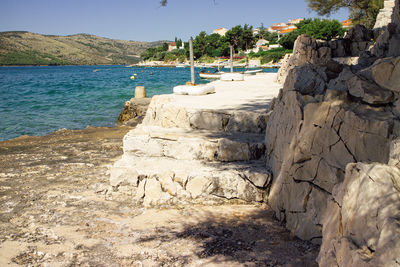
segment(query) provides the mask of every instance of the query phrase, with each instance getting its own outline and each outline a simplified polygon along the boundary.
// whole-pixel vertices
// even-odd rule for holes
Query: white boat
[[[255,74],[263,71],[261,70],[263,69],[258,69],[254,70],[248,70],[243,73],[245,74]]]
[[[177,64],[176,67],[179,68],[183,68],[187,66],[184,64]]]
[[[199,73],[200,77],[200,78],[205,79],[218,79],[222,76],[220,75],[224,72],[218,72],[216,73]]]
[[[204,95],[208,94],[215,93],[215,88],[213,85],[209,84],[204,84],[200,85],[183,85],[175,86],[173,89],[174,94],[183,95]]]

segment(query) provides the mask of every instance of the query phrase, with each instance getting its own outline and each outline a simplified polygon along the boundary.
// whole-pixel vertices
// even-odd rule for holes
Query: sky
[[[36,33],[54,35],[70,35],[80,33],[86,33],[113,39],[141,41],[173,40],[177,37],[185,41],[203,31],[210,33],[217,28],[223,27],[229,29],[237,25],[248,24],[258,28],[262,22],[266,28],[276,22],[286,22],[290,19],[318,17],[316,13],[309,10],[304,0],[169,0],[167,7],[160,7],[160,0],[0,0],[0,31],[28,31]],[[348,10],[341,10],[330,17],[341,21],[348,18]]]

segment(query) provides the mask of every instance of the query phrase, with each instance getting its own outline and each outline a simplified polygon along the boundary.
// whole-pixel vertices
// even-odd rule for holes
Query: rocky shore
[[[132,127],[121,126],[112,128],[101,128],[89,127],[84,130],[60,130],[47,136],[37,137],[23,136],[0,143],[0,266],[203,266],[297,266],[301,265],[314,266],[319,246],[297,238],[275,220],[272,210],[263,204],[247,204],[233,199],[220,205],[208,206],[204,204],[190,205],[175,203],[149,208],[135,201],[133,192],[121,184],[117,188],[110,185],[110,168],[123,154],[123,138]],[[131,104],[137,100],[128,102],[124,118],[136,116]],[[135,122],[131,120],[129,124],[134,126]]]

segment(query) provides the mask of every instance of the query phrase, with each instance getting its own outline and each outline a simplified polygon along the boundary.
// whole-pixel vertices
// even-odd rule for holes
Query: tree
[[[314,10],[320,15],[328,15],[328,16],[342,8],[346,8],[350,9],[350,17],[354,19],[357,22],[361,22],[371,29],[375,23],[377,15],[379,11],[383,6],[384,0],[306,0],[309,7]]]
[[[245,51],[249,50],[247,49],[253,48],[255,43],[256,43],[256,39],[253,34],[253,27],[246,24],[245,24],[243,28],[243,31],[241,37],[242,41],[242,45],[240,48]]]
[[[286,49],[293,49],[294,45],[294,43],[299,35],[299,32],[296,30],[295,30],[291,32],[282,36],[279,41],[279,44],[283,46]]]
[[[235,48],[237,48],[241,46],[243,42],[242,36],[243,32],[242,26],[238,25],[234,27],[226,32],[225,37],[228,43],[234,47]]]
[[[316,18],[312,20],[308,20],[304,23],[299,23],[298,25],[299,29],[296,31],[300,34],[306,34],[313,38],[319,39],[330,40],[339,37],[343,37],[345,31],[341,25],[340,21],[335,20],[321,19]]]
[[[207,35],[205,31],[201,31],[199,35],[197,35],[193,41],[193,50],[194,56],[195,58],[199,58],[205,54],[207,46]]]

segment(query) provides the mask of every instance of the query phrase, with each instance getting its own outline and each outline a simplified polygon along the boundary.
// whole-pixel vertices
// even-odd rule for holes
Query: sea
[[[134,87],[139,86],[145,86],[148,97],[161,94],[172,94],[174,86],[184,84],[190,80],[190,68],[176,68],[160,67],[156,68],[144,67],[109,66],[97,66],[35,66],[13,67],[0,67],[0,141],[11,139],[22,135],[39,136],[48,134],[62,128],[71,129],[83,129],[89,126],[115,126],[119,115],[125,102],[134,96]],[[206,83],[210,81],[200,79],[199,74],[201,68],[195,68],[196,83]],[[264,69],[263,72],[276,72],[276,69]]]

